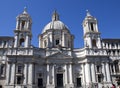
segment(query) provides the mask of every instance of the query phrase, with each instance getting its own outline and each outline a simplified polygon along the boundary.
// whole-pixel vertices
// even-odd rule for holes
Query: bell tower
[[[15,47],[23,47],[27,48],[30,47],[31,43],[32,33],[31,32],[32,20],[30,16],[27,12],[26,8],[25,7],[23,13],[17,16],[16,21],[17,19],[16,25],[16,29],[14,31],[15,35],[14,39],[15,37],[14,46]]]
[[[84,36],[84,46],[88,48],[101,48],[101,42],[100,33],[98,29],[98,26],[97,19],[90,14],[88,10],[87,13],[87,14],[84,20],[82,26],[83,24]]]

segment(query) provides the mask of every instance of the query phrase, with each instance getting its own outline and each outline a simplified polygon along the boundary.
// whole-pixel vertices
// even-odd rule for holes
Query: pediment
[[[61,52],[57,52],[57,53],[47,56],[46,58],[54,58],[61,59],[65,59],[70,58],[68,59],[73,58],[72,56],[68,55],[67,55]]]

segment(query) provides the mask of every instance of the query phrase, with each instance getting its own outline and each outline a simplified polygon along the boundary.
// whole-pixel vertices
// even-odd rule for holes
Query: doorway
[[[43,86],[43,79],[42,78],[38,78],[38,88],[44,87]]]
[[[57,87],[63,87],[63,74],[57,74],[57,78],[56,76],[57,80]]]

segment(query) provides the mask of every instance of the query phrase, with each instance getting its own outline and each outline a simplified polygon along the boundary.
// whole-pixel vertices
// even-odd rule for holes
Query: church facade
[[[101,34],[98,29],[97,19],[94,17],[88,12],[82,24],[83,25],[84,47],[82,48],[75,49],[74,46],[74,35],[71,34],[68,27],[59,19],[59,14],[55,11],[52,16],[52,20],[44,27],[42,33],[38,36],[39,42],[39,46],[37,47],[32,46],[31,42],[32,36],[32,20],[30,16],[27,12],[28,11],[24,10],[23,13],[17,16],[16,27],[14,31],[14,37],[6,36],[1,36],[0,39],[0,88],[110,88],[114,83],[117,87],[120,83],[120,39],[103,39],[101,38]]]

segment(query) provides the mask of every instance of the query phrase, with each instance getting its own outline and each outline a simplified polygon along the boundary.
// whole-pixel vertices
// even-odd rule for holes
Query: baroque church
[[[83,27],[84,47],[80,48],[74,48],[74,35],[72,35],[67,26],[61,21],[60,22],[59,14],[55,11],[53,12],[51,21],[43,28],[42,33],[40,33],[38,37],[39,45],[38,47],[34,47],[31,43],[32,35],[32,20],[25,8],[23,12],[23,13],[17,16],[16,21],[16,27],[14,31],[14,36],[0,36],[0,88],[111,88],[112,84],[119,86],[120,84],[120,39],[103,39],[101,38],[101,34],[98,27],[97,19],[93,16],[87,11],[86,17],[84,19],[82,25]]]

